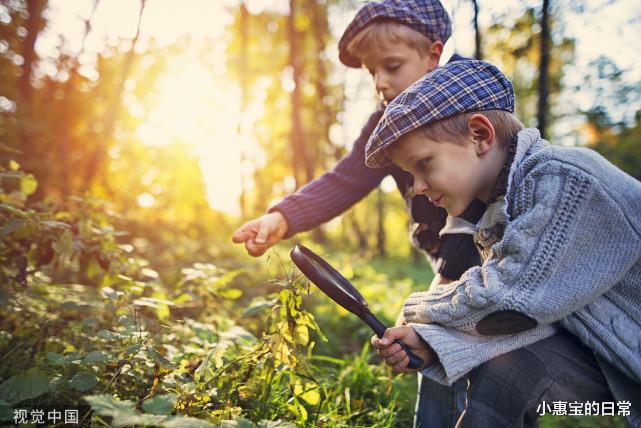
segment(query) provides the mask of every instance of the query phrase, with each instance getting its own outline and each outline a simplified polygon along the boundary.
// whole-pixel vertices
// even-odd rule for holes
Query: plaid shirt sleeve
[[[348,155],[339,161],[335,167],[270,208],[268,212],[279,211],[286,217],[289,227],[285,238],[289,238],[297,233],[312,229],[344,212],[378,186],[384,177],[389,174],[389,169],[385,168],[376,170],[367,167],[364,162],[364,155],[365,145],[369,136],[382,114],[380,110],[372,114],[354,144],[352,149]]]

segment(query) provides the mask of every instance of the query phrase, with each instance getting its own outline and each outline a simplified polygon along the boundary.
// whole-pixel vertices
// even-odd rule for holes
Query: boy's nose
[[[376,74],[374,78],[375,84],[375,88],[378,94],[379,93],[383,93],[384,90],[388,88],[387,80],[380,74]]]
[[[430,188],[429,184],[426,181],[422,180],[418,180],[414,179],[414,186],[413,184],[414,189],[414,193],[418,195],[421,194],[425,194]]]

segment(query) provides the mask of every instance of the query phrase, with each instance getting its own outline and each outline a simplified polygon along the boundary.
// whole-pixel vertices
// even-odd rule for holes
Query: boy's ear
[[[491,149],[495,142],[496,135],[495,130],[491,122],[485,115],[476,113],[471,116],[468,121],[468,128],[472,140],[476,147],[477,155],[482,156],[486,154]]]
[[[428,51],[426,55],[426,58],[428,62],[429,69],[432,70],[439,65],[440,58],[442,54],[444,45],[442,41],[438,40],[432,42]]]

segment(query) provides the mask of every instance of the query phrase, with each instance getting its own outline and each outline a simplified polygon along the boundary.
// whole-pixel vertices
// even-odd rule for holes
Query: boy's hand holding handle
[[[423,369],[432,363],[437,359],[436,355],[426,342],[424,342],[411,326],[405,325],[396,327],[388,328],[381,339],[376,335],[371,338],[371,344],[378,349],[378,354],[394,371],[403,373],[419,371]],[[417,356],[423,359],[424,363],[419,369],[409,369],[408,366],[410,360],[400,343],[401,341],[407,347]]]
[[[246,223],[234,232],[232,239],[234,243],[244,243],[248,253],[255,257],[261,256],[272,246],[281,240],[287,232],[288,228],[287,219],[278,211],[274,211]]]

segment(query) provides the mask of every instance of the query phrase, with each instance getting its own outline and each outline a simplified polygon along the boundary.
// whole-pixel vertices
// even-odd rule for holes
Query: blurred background
[[[296,274],[287,257],[292,242],[285,242],[256,260],[230,241],[233,230],[332,167],[346,153],[378,101],[368,73],[344,67],[337,60],[337,39],[363,2],[341,0],[0,0],[0,296],[4,303],[0,316],[0,420],[15,406],[86,403],[82,396],[101,393],[139,403],[126,411],[134,412],[161,392],[171,412],[217,421],[242,415],[254,421],[282,418],[311,426],[409,426],[416,379],[393,377],[366,348],[371,333],[346,313],[296,282]],[[454,21],[454,36],[446,43],[442,64],[454,53],[487,60],[499,66],[515,84],[518,117],[528,126],[538,127],[553,144],[593,147],[635,178],[641,179],[641,4],[634,0],[442,0]],[[407,213],[391,178],[351,210],[316,230],[296,237],[323,254],[360,288],[375,312],[392,324],[406,295],[429,285],[432,274],[423,256],[411,249],[407,236]],[[94,417],[87,411],[85,422],[119,420],[101,398],[93,401]],[[545,419],[543,426],[576,426],[577,419]],[[13,394],[14,385],[27,383],[41,387]],[[584,426],[615,426],[609,419]],[[229,366],[234,374],[220,375]]]
[[[180,228],[213,221],[236,223],[260,215],[273,203],[333,166],[348,150],[377,101],[369,76],[360,70],[348,69],[337,62],[337,39],[362,2],[352,1],[229,0],[172,2],[160,0],[35,0],[31,1],[3,0],[0,7],[0,142],[21,152],[16,161],[40,182],[33,199],[68,200],[69,196],[89,193],[109,200],[117,210],[147,226],[166,221]],[[446,45],[442,63],[454,52],[495,62],[516,84],[518,116],[529,126],[538,126],[552,143],[594,147],[635,177],[641,178],[641,151],[639,125],[641,67],[634,61],[641,47],[641,6],[635,1],[448,1],[444,2],[455,23],[453,37]],[[316,239],[334,239],[365,251],[409,253],[400,201],[390,179],[374,196],[315,234]]]

